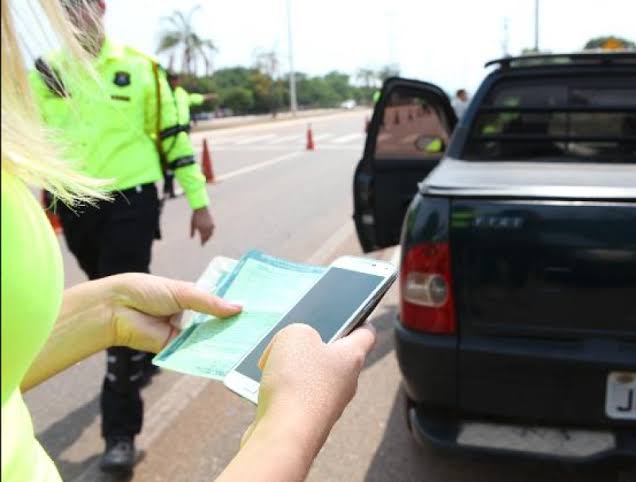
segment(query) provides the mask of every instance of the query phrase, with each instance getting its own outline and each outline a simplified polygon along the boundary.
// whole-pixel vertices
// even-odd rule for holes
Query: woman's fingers
[[[351,356],[357,359],[354,361],[361,367],[366,357],[373,347],[376,339],[375,330],[369,325],[363,325],[345,337],[340,339],[333,343],[333,348],[338,350],[346,356]]]
[[[172,325],[167,317],[158,317],[130,308],[124,308],[117,311],[115,318],[115,345],[127,347],[150,352],[157,353],[163,349],[172,339],[178,335],[180,330]]]
[[[261,355],[258,362],[258,366],[261,371],[263,371],[267,363],[267,360],[271,351],[272,345],[274,342],[275,338],[270,341],[265,349]]]
[[[274,336],[263,352],[259,360],[258,365],[262,372],[266,364],[273,346],[281,343],[289,347],[294,345],[297,347],[305,343],[321,343],[320,335],[318,333],[314,328],[309,325],[302,323],[294,323],[284,328]]]
[[[223,318],[237,314],[242,310],[242,306],[238,304],[229,302],[200,290],[190,283],[179,281],[173,281],[172,291],[178,305],[182,309],[188,309],[199,312],[209,314]]]

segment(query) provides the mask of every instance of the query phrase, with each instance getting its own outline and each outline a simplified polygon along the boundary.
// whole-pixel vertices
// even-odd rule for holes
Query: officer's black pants
[[[58,212],[68,246],[89,278],[94,279],[125,272],[149,272],[152,244],[159,224],[159,204],[155,184],[147,184],[142,186],[117,193],[113,202],[100,202],[97,207],[85,206],[77,208],[75,213],[58,202]],[[143,403],[139,393],[144,377],[144,370],[150,362],[150,354],[123,347],[108,348],[107,357],[107,372],[104,379],[101,397],[102,421],[102,435],[106,438],[116,436],[130,436],[140,433],[143,417]]]

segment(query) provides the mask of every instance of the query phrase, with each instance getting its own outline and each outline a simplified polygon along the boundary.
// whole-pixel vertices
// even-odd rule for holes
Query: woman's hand
[[[299,434],[317,454],[331,429],[355,394],[359,375],[365,359],[375,342],[375,333],[368,327],[359,328],[349,335],[330,344],[325,344],[316,330],[305,324],[295,324],[284,329],[276,335],[261,357],[259,363],[262,373],[256,419],[242,439],[243,445],[262,421],[284,420],[297,422],[305,433]]]
[[[237,314],[242,310],[240,305],[233,304],[199,290],[191,283],[138,273],[128,273],[107,278],[111,284],[111,299],[113,344],[155,353],[160,351],[180,331],[171,322],[176,315],[188,309],[217,316],[223,318]]]
[[[193,284],[149,275],[133,273],[113,276],[79,284],[65,291],[59,317],[46,343],[30,367],[21,384],[23,392],[83,359],[110,346],[125,346],[145,351],[158,352],[180,331],[171,324],[174,316],[186,309],[212,314],[221,317],[231,316],[241,311],[241,307],[227,302],[198,290]]]
[[[358,378],[366,356],[374,344],[375,336],[373,331],[365,327],[356,330],[346,337],[328,345],[323,343],[318,333],[308,325],[296,324],[281,330],[274,338],[261,357],[259,364],[263,372],[261,380],[256,419],[243,436],[240,451],[216,482],[255,481],[304,481],[315,457],[325,441],[331,429],[356,391]]]

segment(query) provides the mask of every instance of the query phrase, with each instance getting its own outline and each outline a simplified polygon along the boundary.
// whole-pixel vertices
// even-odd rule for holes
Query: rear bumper
[[[396,322],[396,352],[408,397],[417,404],[465,419],[487,419],[532,425],[588,427],[603,430],[629,430],[636,433],[636,420],[615,420],[605,416],[605,400],[607,377],[611,371],[623,371],[636,372],[636,358],[631,346],[604,340],[592,340],[576,343],[553,340],[522,340],[506,338],[472,338],[459,342],[456,337],[423,334],[406,329]]]
[[[503,455],[528,457],[574,463],[591,463],[614,459],[633,461],[636,456],[636,433],[630,429],[600,430],[586,430],[557,427],[502,424],[472,420],[464,420],[435,411],[430,411],[420,406],[412,405],[407,408],[407,415],[414,438],[421,444],[429,443],[447,449]]]

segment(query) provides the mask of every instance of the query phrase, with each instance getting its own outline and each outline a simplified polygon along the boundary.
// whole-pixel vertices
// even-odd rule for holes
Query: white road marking
[[[211,133],[215,134],[220,133],[229,134],[250,131],[277,129],[287,129],[290,127],[311,124],[313,126],[327,122],[331,122],[335,119],[359,116],[362,123],[365,114],[370,116],[371,110],[355,110],[344,112],[335,112],[328,114],[304,117],[300,117],[293,119],[278,120],[270,122],[262,122],[251,124],[241,124],[229,126],[225,126],[221,128],[194,130],[191,134],[194,136]]]
[[[302,135],[295,135],[281,136],[277,139],[275,139],[267,143],[270,144],[282,144],[282,143],[295,141],[299,143],[302,143],[304,139]]]
[[[270,145],[243,147],[224,145],[212,145],[213,153],[218,151],[241,152],[273,151],[284,151],[297,150],[305,147],[302,145],[291,145],[288,144],[284,145]],[[347,151],[356,151],[361,152],[362,146],[358,145],[342,145],[320,144],[320,143],[315,146],[316,151],[324,150]]]
[[[244,140],[249,140],[253,139],[253,136],[243,136],[221,137],[217,137],[213,136],[208,139],[208,143],[212,145],[227,144],[235,144]]]
[[[277,137],[276,136],[276,134],[267,134],[263,135],[257,136],[252,136],[239,141],[235,142],[235,145],[245,145],[252,144],[266,140]]]
[[[356,133],[347,135],[331,140],[330,143],[338,144],[342,144],[361,139],[363,137],[363,133]]]
[[[323,134],[318,134],[314,136],[313,137],[314,141],[320,141],[334,136],[334,134],[330,133],[321,133]]]
[[[272,159],[248,166],[232,171],[228,173],[217,176],[216,179],[218,181],[225,181],[235,177],[255,171],[278,163],[291,158],[299,156],[301,154],[300,150],[295,152],[289,153]]]
[[[321,245],[319,249],[308,258],[307,262],[311,264],[321,265],[324,264],[330,260],[330,255],[351,236],[354,234],[354,227],[353,222],[347,222],[337,230]]]

